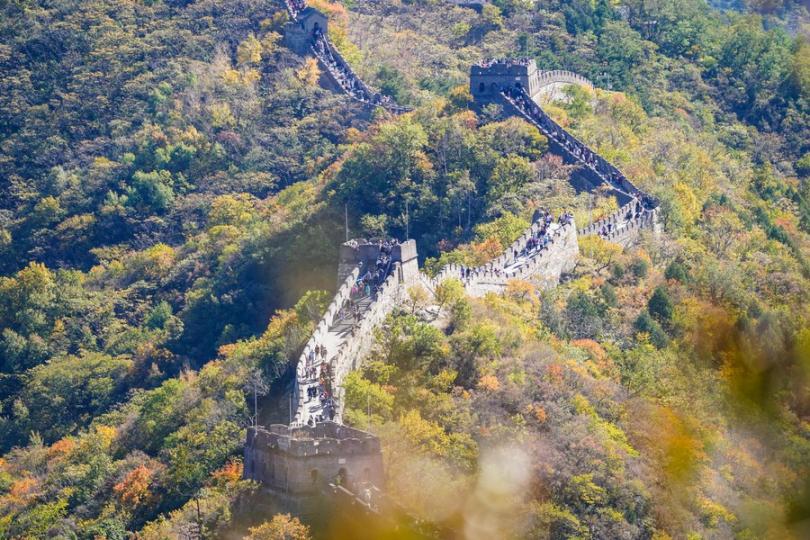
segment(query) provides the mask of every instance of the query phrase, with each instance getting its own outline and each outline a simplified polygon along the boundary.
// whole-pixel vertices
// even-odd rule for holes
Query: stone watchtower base
[[[323,13],[311,7],[306,7],[299,14],[297,20],[288,22],[284,29],[284,45],[300,55],[305,55],[309,53],[313,38],[316,31],[326,34],[328,30],[328,19]]]
[[[368,485],[383,486],[384,478],[381,449],[379,439],[369,433],[332,422],[322,422],[313,426],[292,427],[277,424],[267,427],[252,427],[248,429],[244,455],[244,477],[261,483],[264,489],[286,497],[301,498],[317,496],[331,484],[342,486],[354,493]]]
[[[374,264],[381,252],[381,242],[362,239],[355,239],[345,242],[340,246],[338,272],[338,287],[343,282],[359,263],[363,263],[363,269],[374,268]],[[410,283],[418,279],[419,273],[418,258],[415,240],[408,240],[392,246],[390,255],[393,263],[399,263],[399,270],[401,274],[397,276],[400,283]]]

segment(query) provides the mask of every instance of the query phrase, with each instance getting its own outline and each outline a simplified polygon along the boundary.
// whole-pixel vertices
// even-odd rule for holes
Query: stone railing
[[[628,199],[637,199],[645,206],[651,208],[659,206],[657,201],[652,197],[642,192],[634,185],[614,166],[564,129],[546,114],[531,98],[523,89],[511,89],[501,94],[503,99],[513,107],[518,113],[535,126],[546,136],[556,142],[559,146],[571,159],[584,167],[616,192]]]
[[[585,86],[592,89],[594,86],[590,80],[576,73],[565,70],[552,70],[548,71],[540,71],[538,75],[537,81],[539,84],[538,89],[553,84],[575,84]]]
[[[638,214],[643,213],[643,207],[634,199],[629,202],[612,213],[597,220],[577,232],[580,236],[593,235],[597,235],[604,236],[608,228],[619,224],[634,218]]]
[[[579,236],[597,235],[607,240],[624,245],[628,244],[631,240],[637,236],[640,229],[650,228],[654,229],[657,225],[658,208],[646,208],[635,198],[614,212],[592,223],[578,231]]]
[[[308,360],[318,344],[322,342],[324,337],[333,325],[344,303],[350,296],[352,287],[359,277],[359,268],[355,267],[353,271],[346,278],[332,300],[303,349],[296,366],[296,371],[293,389],[293,400],[296,405],[296,410],[292,425],[303,425],[307,420],[305,412],[306,408],[303,394],[300,389],[306,386],[306,371],[310,366]]]
[[[655,230],[657,226],[657,215],[658,209],[645,209],[639,214],[622,222],[609,226],[606,231],[600,232],[600,236],[609,241],[626,246],[638,237],[640,229],[651,229]]]
[[[535,221],[508,247],[504,251],[499,257],[479,267],[473,269],[470,271],[479,273],[488,272],[494,272],[504,267],[515,260],[515,252],[521,253],[525,248],[531,238],[544,227],[544,223],[540,221]],[[455,263],[450,263],[441,269],[439,273],[433,278],[429,278],[433,287],[448,277],[459,277],[462,269],[466,269],[466,267]]]
[[[318,33],[315,37],[311,48],[312,52],[320,62],[328,75],[346,94],[356,101],[371,107],[379,106],[395,114],[402,114],[412,109],[398,105],[391,98],[371,89],[351,68],[325,34]]]
[[[554,223],[549,231],[549,243],[545,246],[527,250],[528,241],[545,225],[540,221],[536,221],[498,258],[478,267],[471,268],[455,263],[448,264],[433,278],[422,273],[421,281],[431,292],[435,292],[436,287],[446,279],[460,279],[468,294],[479,297],[490,292],[502,292],[510,279],[527,279],[534,276],[539,277],[544,283],[556,285],[562,273],[573,267],[573,259],[578,253],[576,238],[576,228],[573,222],[562,225]],[[548,264],[553,260],[560,264]],[[566,241],[560,243],[561,238]]]
[[[374,330],[381,325],[394,308],[402,303],[405,284],[398,282],[398,262],[393,271],[379,290],[375,299],[366,312],[351,338],[344,341],[339,350],[333,366],[334,374],[334,385],[337,403],[335,421],[342,422],[344,399],[344,395],[342,385],[346,375],[358,367],[360,361],[371,350],[375,341]]]

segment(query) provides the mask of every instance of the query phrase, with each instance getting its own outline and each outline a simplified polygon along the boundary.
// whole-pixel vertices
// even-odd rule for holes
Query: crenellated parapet
[[[276,424],[268,427],[250,427],[247,431],[244,454],[244,477],[261,483],[264,489],[293,496],[314,496],[331,484],[343,485],[353,490],[364,485],[384,486],[384,475],[380,443],[378,438],[366,432],[332,422],[322,422],[312,426],[294,427]]]
[[[473,65],[470,70],[470,91],[476,101],[480,103],[497,102],[501,100],[501,93],[516,88],[520,88],[527,92],[533,99],[537,99],[546,88],[558,85],[576,84],[593,89],[593,84],[586,78],[573,72],[565,70],[557,70],[545,71],[538,69],[535,61],[531,59],[492,59]]]
[[[543,221],[536,221],[511,245],[497,258],[479,267],[468,267],[455,263],[448,264],[434,277],[423,276],[422,282],[432,291],[446,279],[459,279],[470,296],[479,297],[491,293],[502,293],[511,279],[534,280],[544,288],[552,288],[558,284],[563,274],[571,271],[574,267],[579,253],[576,226],[571,218],[564,223],[547,223]]]

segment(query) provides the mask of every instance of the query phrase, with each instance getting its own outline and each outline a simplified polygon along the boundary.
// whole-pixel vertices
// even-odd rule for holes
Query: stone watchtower
[[[317,495],[330,484],[339,485],[355,493],[367,486],[383,487],[384,475],[381,451],[379,439],[368,433],[332,422],[321,422],[314,426],[292,427],[276,424],[269,427],[252,427],[248,429],[244,455],[244,477],[262,483],[264,489],[280,495],[297,498]]]
[[[510,59],[508,60],[495,60],[480,63],[471,67],[470,76],[470,91],[476,102],[485,103],[499,100],[501,92],[507,88],[519,86],[527,90],[530,96],[534,97],[540,90],[540,81],[541,73],[538,69],[535,61],[530,59]]]
[[[364,268],[373,268],[382,248],[382,242],[362,239],[347,241],[340,246],[338,273],[338,284],[340,285],[358,264],[362,262]],[[419,276],[418,258],[415,240],[408,240],[391,246],[391,259],[393,263],[399,263],[399,283],[411,283],[417,280]]]
[[[284,32],[284,44],[289,48],[295,52],[302,55],[309,53],[310,47],[313,41],[314,35],[318,31],[326,35],[328,28],[328,20],[325,14],[311,7],[305,7],[299,14],[297,20],[288,22],[285,27]]]

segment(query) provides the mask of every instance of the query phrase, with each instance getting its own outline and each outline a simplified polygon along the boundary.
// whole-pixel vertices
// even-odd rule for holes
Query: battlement
[[[275,424],[268,428],[252,427],[248,429],[244,455],[244,477],[260,482],[268,489],[294,495],[316,495],[327,483],[336,483],[350,487],[365,483],[382,486],[384,480],[381,450],[379,439],[367,432],[332,422],[321,422],[311,426],[293,427]]]
[[[279,449],[292,456],[303,457],[318,455],[353,455],[372,454],[380,452],[379,440],[375,437],[366,432],[333,422],[319,422],[314,427],[306,425],[295,427],[278,424],[272,425],[268,428],[249,428],[247,445],[259,448]]]
[[[500,59],[486,60],[478,63],[471,66],[471,75],[512,75],[525,76],[537,71],[537,67],[536,63],[533,59],[525,58],[511,58],[509,59]]]
[[[300,54],[306,54],[310,50],[310,45],[317,34],[326,34],[328,31],[328,18],[320,11],[311,7],[304,7],[297,11],[293,11],[298,7],[288,3],[288,11],[297,15],[286,24],[284,32],[284,41],[285,45]]]
[[[534,100],[546,89],[550,87],[561,87],[566,85],[575,84],[593,88],[592,83],[587,79],[573,72],[562,70],[545,71],[539,70],[534,59],[518,58],[516,59],[500,59],[488,60],[471,66],[470,73],[470,91],[476,101],[480,103],[488,103],[499,99],[501,92],[518,88],[524,89]]]
[[[470,72],[470,91],[476,101],[481,102],[488,102],[496,100],[505,89],[518,86],[527,89],[532,96],[535,90],[533,83],[536,79],[537,66],[534,60],[528,59],[500,59],[483,62],[472,66]]]
[[[353,269],[359,265],[363,268],[372,268],[383,249],[390,250],[390,256],[393,263],[399,263],[402,275],[398,276],[402,282],[411,282],[418,271],[418,258],[415,240],[408,240],[403,242],[360,239],[353,239],[341,244],[339,252],[338,283],[342,283],[345,278]]]

